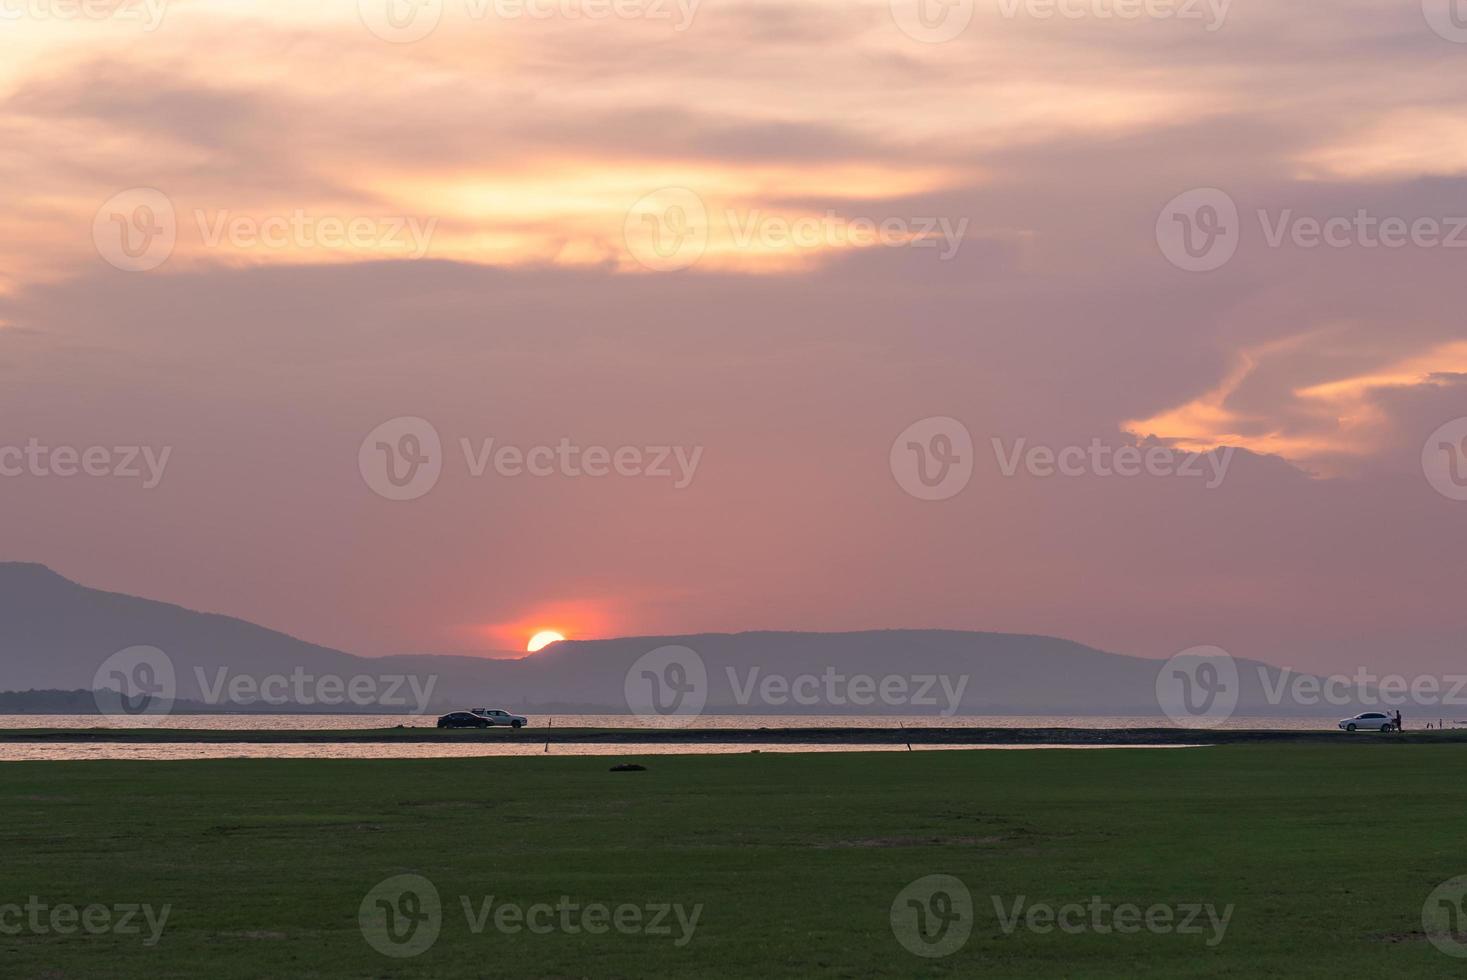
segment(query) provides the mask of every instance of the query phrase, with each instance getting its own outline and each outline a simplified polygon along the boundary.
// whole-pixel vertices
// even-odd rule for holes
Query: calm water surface
[[[961,716],[725,715],[707,714],[682,727],[667,723],[660,726],[629,714],[526,714],[532,727],[609,728],[685,727],[698,729],[831,728],[953,727],[958,728],[1176,728],[1166,716]],[[0,715],[0,729],[49,728],[162,727],[172,729],[253,730],[318,730],[390,728],[398,725],[433,728],[438,715],[284,714],[243,714],[177,715],[120,720],[100,715]],[[1231,729],[1334,730],[1337,718],[1234,717],[1219,727]]]
[[[522,756],[596,756],[630,758],[658,755],[842,752],[909,752],[905,745],[844,745],[824,743],[607,745],[603,744],[552,744],[547,748],[542,744],[333,744],[65,744],[13,744],[0,746],[0,762],[118,760],[147,761],[170,761],[218,759],[411,759]],[[911,751],[1013,751],[1059,749],[1092,750],[1146,748],[1188,748],[1200,746],[1087,746],[1039,745],[915,745]]]
[[[908,751],[905,745],[849,745],[782,743],[622,745],[592,744],[513,744],[171,744],[16,744],[0,745],[0,761],[81,760],[165,760],[259,758],[403,759],[549,755],[631,757],[654,755],[829,752],[873,752]],[[0,729],[144,727],[249,731],[302,730],[336,730],[434,726],[437,715],[263,714],[178,715],[125,720],[96,715],[0,715]],[[959,727],[998,728],[1173,728],[1165,716],[960,716],[707,715],[700,717],[687,727],[702,729]],[[647,728],[648,722],[629,714],[549,714],[529,716],[531,728]],[[1240,729],[1333,730],[1335,719],[1263,718],[1233,718],[1222,727]],[[1055,746],[1041,745],[939,746],[913,746],[916,751],[1017,751],[1054,748],[1083,749],[1139,748],[1148,746]]]

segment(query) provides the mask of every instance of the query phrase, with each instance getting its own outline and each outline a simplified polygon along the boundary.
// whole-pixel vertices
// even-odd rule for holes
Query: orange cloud
[[[1293,351],[1316,338],[1314,334],[1290,338],[1241,352],[1218,385],[1188,402],[1153,416],[1124,423],[1124,430],[1138,436],[1154,435],[1186,450],[1204,451],[1224,444],[1311,464],[1327,458],[1365,456],[1379,448],[1373,437],[1387,421],[1371,397],[1378,389],[1433,384],[1432,375],[1467,372],[1467,341],[1455,341],[1392,360],[1366,371],[1288,389],[1288,403],[1270,406],[1269,413],[1247,413],[1232,406],[1238,391],[1270,356]],[[1283,426],[1281,419],[1295,419],[1293,428]]]

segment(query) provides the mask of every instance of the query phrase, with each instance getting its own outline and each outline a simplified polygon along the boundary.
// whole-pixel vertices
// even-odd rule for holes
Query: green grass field
[[[1467,752],[1456,746],[1358,743],[1321,746],[1236,746],[1170,750],[945,752],[641,757],[647,772],[609,773],[615,758],[573,757],[414,761],[243,761],[164,763],[19,763],[0,765],[0,978],[668,977],[1043,977],[1462,976],[1467,965],[1424,939],[1421,908],[1436,885],[1467,871],[1461,819],[1467,804]],[[993,897],[1004,907],[1129,902],[1139,907],[1234,906],[1221,942],[1206,933],[1004,930]],[[380,954],[364,937],[358,909],[379,882],[406,873],[428,878],[442,900],[439,937],[424,953],[408,958]],[[973,896],[966,943],[943,958],[916,957],[893,934],[892,904],[907,885],[932,873],[956,876]],[[656,934],[634,928],[568,932],[598,922],[557,910],[549,932],[473,930],[462,900],[478,915],[490,895],[493,909],[561,903],[631,907],[648,922],[662,904],[701,909],[691,936],[670,912]],[[140,933],[58,934],[47,917],[56,906],[171,906],[156,946],[140,913]],[[35,897],[48,911],[14,911]],[[390,900],[394,913],[413,914],[418,907]]]

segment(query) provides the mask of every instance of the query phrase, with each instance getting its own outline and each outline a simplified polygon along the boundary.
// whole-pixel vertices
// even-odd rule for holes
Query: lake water
[[[553,714],[529,715],[530,727],[606,728],[686,727],[699,729],[820,728],[895,728],[899,727],[966,728],[1097,728],[1104,729],[1177,728],[1166,716],[935,716],[757,715],[703,715],[684,727],[665,720],[661,725],[629,714]],[[125,728],[158,727],[176,729],[247,730],[320,730],[434,726],[437,716],[373,714],[238,714],[153,716],[125,719],[96,715],[0,715],[0,729],[43,728]],[[1220,727],[1229,729],[1334,730],[1337,718],[1232,717]]]
[[[550,744],[488,744],[267,744],[249,743],[227,744],[21,744],[0,745],[0,762],[53,761],[174,761],[216,759],[415,759],[532,756],[597,756],[628,759],[657,755],[753,754],[856,752],[907,752],[905,745],[859,745],[823,743],[661,744]],[[1153,746],[995,745],[914,745],[910,751],[1014,751],[1060,749],[1093,750],[1148,748],[1190,748],[1198,746],[1169,745]]]
[[[256,758],[410,759],[510,756],[575,756],[636,757],[653,755],[830,752],[875,752],[908,751],[905,745],[858,745],[789,743],[691,744],[550,744],[524,742],[511,744],[271,744],[245,743],[225,744],[13,743],[0,745],[0,761],[83,760],[167,760]],[[318,731],[433,726],[437,716],[322,714],[250,714],[246,713],[117,719],[96,715],[0,715],[0,729],[144,727],[246,731],[310,730]],[[1089,728],[1120,729],[1174,727],[1168,718],[1148,716],[963,716],[709,715],[702,716],[686,727],[699,729],[952,727],[959,728]],[[646,720],[626,714],[558,714],[530,717],[531,728],[648,728]],[[1242,729],[1333,730],[1335,719],[1263,718],[1233,718],[1222,727]],[[1001,750],[1131,748],[1148,746],[932,745],[912,747],[917,751],[986,751]]]

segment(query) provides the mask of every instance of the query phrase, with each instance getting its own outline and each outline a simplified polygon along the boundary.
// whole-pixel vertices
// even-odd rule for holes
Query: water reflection
[[[36,744],[16,743],[0,745],[0,762],[31,761],[168,761],[226,759],[412,759],[516,756],[597,756],[630,758],[657,755],[843,752],[908,752],[906,745],[805,743],[675,744],[647,744],[623,745],[571,743],[545,743],[352,744],[338,743],[310,744],[289,743],[181,744],[81,743]],[[911,751],[1078,750],[1194,747],[1178,745],[1146,746],[1062,745],[913,745]]]
[[[683,727],[698,729],[820,728],[893,728],[904,727],[963,728],[1076,728],[1097,729],[1174,728],[1174,723],[1165,716],[945,716],[706,714]],[[434,727],[437,716],[374,714],[235,714],[180,714],[142,719],[127,719],[96,715],[0,715],[0,729],[140,727],[179,729],[242,730],[318,730],[391,728],[397,726]],[[631,728],[666,727],[631,714],[541,714],[519,711],[529,716],[531,728]],[[1227,729],[1310,730],[1334,730],[1337,717],[1322,718],[1233,717],[1220,726]]]

